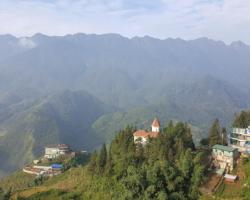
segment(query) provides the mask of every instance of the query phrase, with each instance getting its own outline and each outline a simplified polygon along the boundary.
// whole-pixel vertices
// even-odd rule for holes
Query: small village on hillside
[[[231,132],[227,135],[227,145],[216,144],[211,147],[197,147],[195,151],[199,151],[199,148],[205,148],[209,152],[207,158],[209,165],[209,169],[211,173],[208,175],[209,180],[200,187],[200,191],[204,194],[213,194],[219,188],[222,183],[235,184],[242,178],[235,169],[240,162],[240,158],[241,159],[250,155],[250,126],[247,128],[232,128]],[[44,154],[42,158],[37,160],[33,160],[33,164],[30,165],[23,168],[23,172],[39,177],[48,176],[53,176],[61,174],[69,168],[66,163],[70,160],[76,158],[79,154],[83,155],[87,152],[76,152],[72,151],[69,145],[63,144],[56,145],[48,145],[44,147]],[[160,136],[162,128],[159,120],[156,117],[153,121],[149,130],[145,130],[141,129],[134,131],[133,136],[134,144],[139,145],[143,148],[145,148],[152,138],[156,138]]]
[[[250,154],[250,126],[247,128],[233,128],[231,132],[228,135],[227,144],[229,145],[224,145],[216,144],[212,147],[212,151],[210,157],[209,156],[212,171],[210,179],[207,184],[200,189],[205,193],[211,193],[215,192],[217,188],[219,188],[220,184],[224,181],[229,183],[233,183],[239,179],[239,176],[233,172],[233,171],[239,162],[240,157],[248,157]],[[156,117],[152,123],[151,127],[151,131],[143,130],[138,130],[133,134],[135,143],[139,143],[143,145],[143,146],[147,144],[150,138],[154,138],[159,136],[161,127],[159,121]]]
[[[23,168],[23,172],[28,173],[26,174],[31,174],[39,176],[53,176],[61,174],[68,167],[64,165],[66,164],[73,159],[82,155],[86,153],[86,151],[76,152],[72,151],[69,145],[63,144],[60,144],[56,145],[49,145],[44,147],[44,155],[41,159],[35,160],[33,160],[33,164],[30,165]]]

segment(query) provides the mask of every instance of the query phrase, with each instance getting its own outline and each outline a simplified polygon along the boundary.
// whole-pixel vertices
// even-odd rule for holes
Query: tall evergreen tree
[[[209,130],[209,145],[212,146],[216,144],[221,144],[221,131],[220,124],[218,119],[215,119],[215,120],[212,125],[210,129]]]
[[[228,141],[227,143],[227,131],[225,127],[222,127],[221,132],[221,144],[223,145],[227,145]]]
[[[98,155],[96,151],[94,151],[94,152],[91,156],[90,161],[88,167],[89,171],[93,173],[94,172],[96,171],[97,167],[97,159]]]
[[[112,173],[112,168],[113,164],[112,160],[113,162],[112,157],[111,151],[109,148],[108,155],[106,165],[105,172],[106,170],[106,174],[111,175]]]
[[[101,173],[102,173],[104,172],[107,161],[107,151],[105,143],[104,143],[100,151],[97,162],[98,167],[98,171]]]
[[[250,126],[250,110],[246,111],[242,111],[240,114],[236,115],[234,120],[233,125],[234,127],[243,128],[248,128],[246,127]]]
[[[4,195],[4,192],[2,188],[0,188],[0,200],[3,199]]]

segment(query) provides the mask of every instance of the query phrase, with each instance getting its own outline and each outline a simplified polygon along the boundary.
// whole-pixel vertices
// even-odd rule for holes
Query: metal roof
[[[233,148],[229,146],[225,146],[217,144],[213,146],[212,149],[217,149],[225,151],[232,152],[238,149],[234,148]]]

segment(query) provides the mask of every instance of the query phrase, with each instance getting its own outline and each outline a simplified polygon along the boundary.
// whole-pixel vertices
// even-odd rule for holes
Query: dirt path
[[[208,182],[200,188],[200,191],[204,194],[208,195],[212,195],[214,189],[218,184],[221,178],[222,177],[220,177],[216,174],[215,173],[211,173],[209,176],[210,178]]]

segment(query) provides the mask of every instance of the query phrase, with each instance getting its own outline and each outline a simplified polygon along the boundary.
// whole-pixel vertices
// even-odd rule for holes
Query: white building
[[[69,146],[65,144],[58,144],[60,145],[50,146],[46,146],[45,149],[45,153],[44,157],[50,159],[56,158],[61,155],[64,155],[70,152]]]
[[[237,148],[239,152],[250,154],[250,126],[247,128],[233,128],[229,136],[230,147]]]
[[[156,118],[155,118],[151,126],[151,131],[142,130],[138,130],[133,134],[134,138],[134,142],[136,143],[140,143],[144,145],[147,144],[148,140],[148,138],[154,138],[158,137],[160,129],[160,123],[158,119]]]
[[[238,150],[235,148],[233,148],[228,146],[218,145],[219,144],[212,146],[212,153],[213,163],[215,167],[224,169],[228,168],[230,171],[233,170],[234,166],[235,166],[238,155]]]

